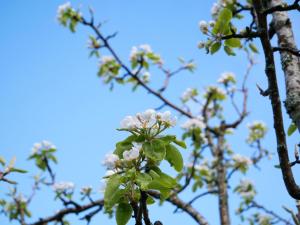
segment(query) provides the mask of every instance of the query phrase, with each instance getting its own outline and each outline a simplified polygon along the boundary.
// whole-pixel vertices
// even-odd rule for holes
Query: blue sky
[[[116,131],[122,118],[148,108],[154,108],[160,105],[159,101],[141,89],[132,94],[130,86],[116,86],[113,92],[97,77],[97,60],[88,58],[87,39],[91,31],[84,27],[78,27],[78,32],[74,35],[57,23],[56,18],[57,7],[64,1],[30,1],[5,1],[0,8],[0,24],[2,31],[0,38],[1,59],[0,64],[0,100],[1,104],[0,117],[0,153],[7,159],[17,155],[17,165],[32,172],[31,174],[14,176],[19,182],[19,187],[22,192],[29,193],[31,187],[30,176],[37,172],[27,158],[33,143],[46,139],[57,145],[59,163],[55,168],[58,180],[73,181],[79,189],[82,185],[91,185],[97,189],[100,185],[100,180],[104,172],[101,162],[105,153],[113,150],[115,143],[125,137],[124,133]],[[71,1],[73,6],[80,6],[85,14],[88,6],[93,6],[97,21],[107,21],[103,29],[106,34],[119,32],[112,44],[123,60],[127,60],[132,46],[146,43],[151,45],[154,51],[161,54],[168,68],[175,68],[179,65],[177,57],[181,56],[187,59],[195,59],[198,70],[193,74],[183,73],[172,80],[167,96],[180,105],[179,96],[188,87],[196,87],[200,89],[209,84],[214,83],[223,71],[233,71],[241,80],[247,66],[246,55],[240,51],[237,57],[228,57],[221,53],[213,57],[197,49],[197,42],[205,38],[198,29],[198,22],[203,19],[210,20],[210,8],[214,1],[210,0],[204,1],[189,0],[185,1],[164,0],[142,1],[134,0],[126,1],[118,0],[104,1],[88,0],[86,1]],[[253,68],[249,81],[249,107],[250,115],[237,136],[233,136],[231,142],[241,154],[251,155],[249,148],[239,149],[246,136],[246,123],[252,120],[265,120],[270,130],[264,144],[272,153],[276,151],[269,100],[260,96],[254,84],[266,87],[262,54],[255,57],[259,63]],[[285,214],[280,205],[295,206],[284,189],[280,171],[273,168],[278,162],[276,154],[271,161],[264,160],[260,170],[251,170],[249,176],[257,186],[259,199],[262,204],[269,205],[280,213]],[[192,220],[182,214],[172,214],[173,208],[166,203],[163,207],[152,207],[150,212],[154,219],[160,219],[166,224],[189,224]],[[38,194],[32,206],[34,214],[38,217],[52,214],[59,206],[54,201],[50,190]],[[195,205],[213,225],[218,223],[215,198],[209,196]],[[91,224],[115,224],[114,220],[109,220],[106,215],[98,215]],[[237,203],[236,198],[232,198],[231,216],[235,225],[238,221],[233,214]],[[300,16],[292,13],[293,27],[299,27]],[[279,71],[278,77],[284,100],[283,74]],[[297,142],[297,133],[289,139],[290,148]],[[0,197],[7,191],[7,185],[0,183]],[[162,74],[156,73],[151,75],[153,80],[161,80]],[[7,220],[1,216],[0,224],[8,224]],[[285,115],[286,128],[291,121]],[[180,134],[180,129],[176,128],[170,132]],[[72,224],[84,224],[84,222],[75,220]],[[299,38],[299,30],[295,29],[295,35]],[[182,197],[188,199],[192,196],[187,194]],[[278,62],[277,69],[282,69]],[[41,210],[41,203],[46,205]],[[229,116],[234,112],[228,111]]]

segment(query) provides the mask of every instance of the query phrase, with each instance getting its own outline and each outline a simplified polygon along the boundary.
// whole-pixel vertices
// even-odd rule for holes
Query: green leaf
[[[296,131],[297,127],[295,123],[291,123],[291,124],[288,129],[288,133],[287,131],[288,135],[289,136],[290,136]]]
[[[104,198],[104,204],[106,208],[111,208],[115,204],[116,200],[115,200],[118,195],[119,186],[121,185],[121,176],[117,174],[116,174],[114,175],[113,175],[108,179],[107,184],[105,189]]]
[[[220,48],[221,46],[221,42],[215,42],[210,48],[210,53],[213,54],[217,52]]]
[[[180,172],[182,170],[183,166],[183,159],[181,154],[178,149],[174,146],[170,144],[166,146],[166,159],[170,164],[173,168],[174,167],[177,172]]]
[[[241,44],[240,39],[236,38],[233,38],[225,40],[224,44],[227,46],[234,48],[237,48],[241,46]]]
[[[226,55],[235,56],[236,55],[232,49],[231,47],[225,46],[224,47],[224,51],[228,54]]]
[[[116,219],[117,225],[126,225],[130,219],[132,215],[132,210],[133,212],[131,205],[127,203],[122,203],[118,205],[116,212]]]
[[[145,142],[143,145],[144,153],[145,154],[147,158],[151,159],[154,161],[162,161],[165,157],[166,152],[165,145],[164,141],[158,139],[154,139],[149,142]]]
[[[5,166],[5,162],[6,163],[4,158],[0,156],[0,164],[3,166]]]
[[[114,154],[118,155],[120,159],[121,158],[123,157],[123,152],[132,148],[132,142],[134,142],[136,140],[137,136],[133,135],[130,136],[126,138],[126,139],[122,141],[117,143],[116,146],[116,150],[115,148]]]
[[[177,145],[185,149],[187,148],[187,147],[184,141],[182,141],[177,139],[176,138],[173,142]]]
[[[152,181],[152,177],[148,174],[144,173],[138,173],[136,177],[136,182],[140,187],[143,190],[147,190],[148,188],[148,184]]]
[[[23,173],[27,173],[27,171],[25,170],[20,169],[16,168],[11,168],[10,171],[11,172]]]
[[[249,47],[254,53],[259,53],[258,49],[256,47],[252,42],[251,44],[250,42]]]
[[[219,16],[213,29],[212,32],[215,35],[219,33],[222,34],[226,34],[228,32],[229,28],[229,24],[232,17],[232,13],[230,9],[224,8],[219,14]]]

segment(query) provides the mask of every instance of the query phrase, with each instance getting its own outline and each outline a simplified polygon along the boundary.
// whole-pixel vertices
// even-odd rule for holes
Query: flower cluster
[[[56,146],[51,143],[51,142],[44,140],[39,143],[35,143],[33,146],[32,150],[31,151],[31,155],[37,155],[42,153],[42,151],[47,151],[56,149]]]
[[[143,44],[137,47],[135,46],[132,47],[130,54],[130,58],[131,62],[133,60],[137,60],[138,57],[145,54],[152,53],[153,53],[151,46],[147,44]]]
[[[206,126],[203,120],[203,117],[202,116],[198,116],[197,118],[188,119],[185,123],[180,126],[184,129],[189,130],[190,130],[198,128],[201,130],[203,130]]]
[[[85,186],[80,189],[80,193],[83,195],[90,195],[92,191],[92,186]]]
[[[74,183],[70,182],[58,182],[60,183],[55,183],[53,186],[54,191],[58,193],[60,193],[73,192],[73,191],[75,187]]]
[[[98,75],[102,77],[104,77],[104,81],[107,83],[109,82],[115,77],[119,74],[119,69],[120,71],[121,66],[115,59],[114,57],[110,56],[102,56],[100,59],[99,70]]]
[[[72,8],[72,7],[70,2],[67,2],[63,4],[58,7],[57,12],[57,19],[60,21],[63,17],[66,12],[73,9]]]
[[[267,128],[264,122],[260,121],[255,121],[252,123],[247,125],[247,126],[249,130],[249,134],[247,140],[248,143],[251,144],[263,138],[264,138],[265,135],[267,131]]]
[[[82,16],[80,12],[74,10],[72,7],[70,2],[68,2],[64,4],[59,6],[57,12],[57,18],[60,23],[64,26],[69,26],[70,30],[75,33],[75,29],[78,22],[82,20]]]
[[[214,3],[211,9],[211,14],[213,18],[216,18],[221,10],[229,4],[231,4],[235,1],[233,0],[218,0],[218,1]]]
[[[126,116],[121,122],[121,129],[132,130],[146,129],[153,128],[151,129],[156,129],[162,125],[166,127],[174,126],[176,123],[177,119],[176,117],[172,117],[170,111],[167,111],[163,113],[157,112],[153,109],[149,109],[144,112],[141,113],[137,113],[136,116]]]
[[[188,101],[194,97],[198,95],[198,93],[197,89],[193,88],[187,88],[183,93],[181,97],[182,102],[184,102],[184,103]]]
[[[222,100],[226,99],[226,92],[222,89],[216,86],[209,86],[206,88],[206,92],[204,96],[205,97],[207,98],[209,96],[211,99],[216,100]]]
[[[136,68],[138,64],[140,64],[147,69],[148,69],[149,63],[148,65],[148,61],[150,61],[155,64],[159,64],[159,65],[163,64],[161,57],[153,52],[151,47],[147,44],[143,44],[137,47],[137,46],[132,47],[130,54],[130,58],[129,56],[132,65],[132,69],[134,69]]]
[[[239,154],[234,154],[232,157],[232,158],[238,166],[239,165],[243,165],[248,166],[252,164],[252,160],[249,158],[245,156],[243,156]]]
[[[235,192],[239,193],[242,198],[248,203],[252,201],[256,194],[256,191],[253,183],[249,180],[244,179],[242,180],[241,180],[239,185],[235,188]]]
[[[231,83],[235,84],[236,83],[235,74],[234,74],[231,72],[224,72],[224,74],[223,72],[217,82],[220,83],[221,83],[227,86],[230,82]]]

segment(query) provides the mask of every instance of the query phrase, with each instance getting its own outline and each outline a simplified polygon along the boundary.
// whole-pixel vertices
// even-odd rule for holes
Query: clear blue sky
[[[0,24],[1,28],[0,45],[1,52],[0,97],[1,106],[0,115],[0,153],[7,159],[17,155],[17,165],[36,174],[32,163],[26,160],[33,143],[46,139],[57,145],[59,163],[55,168],[58,180],[73,181],[78,189],[84,185],[91,185],[98,190],[104,171],[101,162],[105,153],[112,150],[116,142],[125,136],[116,130],[122,117],[150,108],[154,108],[160,105],[159,101],[141,89],[133,94],[129,86],[122,87],[118,86],[111,93],[96,75],[98,62],[94,59],[88,59],[87,38],[90,32],[87,28],[79,27],[77,33],[73,34],[59,25],[56,20],[56,9],[63,1],[30,1],[3,1],[0,8]],[[168,67],[177,68],[177,57],[181,56],[187,59],[195,59],[198,69],[194,74],[184,73],[174,79],[167,95],[179,104],[179,96],[188,87],[196,87],[200,89],[207,84],[213,83],[223,71],[233,71],[241,80],[247,65],[245,54],[241,51],[237,57],[227,57],[222,53],[212,57],[197,49],[197,42],[205,38],[198,29],[199,20],[210,20],[210,8],[214,1],[189,0],[185,1],[168,0],[160,1],[116,0],[104,1],[88,0],[86,1],[71,1],[73,6],[81,6],[85,13],[88,6],[94,7],[97,21],[107,21],[104,31],[108,34],[117,30],[120,34],[111,42],[123,59],[127,61],[131,46],[147,43],[162,56]],[[284,189],[280,171],[272,167],[278,163],[276,154],[271,161],[264,161],[261,170],[253,170],[248,174],[257,186],[259,199],[263,205],[270,206],[279,213],[285,214],[280,205],[295,206]],[[262,55],[258,55],[256,60],[260,63],[253,69],[249,80],[250,96],[249,107],[250,115],[247,122],[256,119],[266,121],[270,131],[264,143],[267,148],[274,152],[276,151],[269,100],[260,96],[254,85],[258,82],[262,87],[266,87],[266,82]],[[160,219],[166,224],[192,224],[192,220],[182,214],[172,214],[173,208],[167,203],[162,207],[151,207],[150,211],[152,219]],[[50,191],[42,192],[37,195],[32,207],[34,213],[37,217],[51,214],[61,206],[53,203],[53,196]],[[196,206],[212,224],[217,224],[216,198],[201,199]],[[247,148],[239,149],[246,136],[246,121],[239,132],[231,142],[241,154],[250,155],[251,151]],[[19,189],[25,193],[30,193],[31,184],[30,179],[31,174],[14,176],[19,182]],[[90,224],[115,224],[114,220],[109,220],[106,215],[100,215]],[[233,224],[239,223],[233,214],[237,204],[236,198],[230,198]],[[294,27],[300,27],[300,16],[293,14]],[[0,183],[0,197],[7,191],[7,184]],[[289,139],[290,147],[297,142],[298,134]],[[279,81],[283,90],[283,74],[279,72]],[[1,216],[0,224],[8,224],[8,221]],[[153,79],[160,79],[161,74],[152,74]],[[75,220],[72,224],[84,224],[84,222]],[[286,127],[291,122],[285,115]],[[296,37],[300,36],[299,29],[295,29]],[[180,130],[176,128],[172,131],[180,135]],[[188,194],[182,197],[187,200],[192,196]],[[278,70],[282,69],[278,62]],[[295,168],[296,175],[299,169]]]

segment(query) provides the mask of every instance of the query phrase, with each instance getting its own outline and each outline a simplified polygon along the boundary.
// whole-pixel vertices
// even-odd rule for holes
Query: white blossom
[[[188,130],[194,129],[196,128],[200,128],[201,130],[205,128],[206,126],[203,121],[203,117],[202,116],[198,116],[197,118],[188,119],[185,123],[181,125],[182,128]]]
[[[252,181],[246,179],[242,179],[244,180],[241,180],[239,186],[238,185],[239,189],[238,192],[243,198],[250,199],[254,198],[255,194],[256,196],[256,190],[255,192],[254,186],[252,182]]]
[[[201,31],[203,34],[207,34],[208,32],[208,23],[205,21],[203,20],[199,22],[199,27]]]
[[[16,198],[17,201],[21,203],[25,203],[29,200],[25,197],[24,196],[24,195],[20,193]]]
[[[236,82],[235,75],[234,73],[230,72],[224,72],[224,74],[223,72],[217,82],[220,83],[227,84],[229,82],[235,83]]]
[[[174,126],[176,123],[177,118],[175,117],[171,117],[171,113],[168,111],[161,113],[156,112],[154,109],[147,109],[146,111],[139,113],[138,113],[134,116],[127,116],[121,121],[120,125],[122,129],[139,129],[152,128],[156,128],[156,124],[160,121],[165,123],[165,125],[170,126]]]
[[[70,191],[71,192],[73,191],[75,186],[73,182],[58,182],[60,183],[55,183],[53,186],[54,191],[55,191],[59,193]]]
[[[234,154],[232,157],[232,158],[236,163],[240,164],[251,165],[252,163],[252,161],[249,157],[243,156],[239,154]]]
[[[151,46],[147,44],[143,44],[139,46],[140,49],[146,53],[151,53],[152,51]]]
[[[197,46],[198,46],[199,49],[201,49],[205,47],[206,43],[202,41],[200,41]]]
[[[44,140],[39,143],[34,143],[33,147],[31,151],[31,155],[38,154],[39,154],[44,150],[56,149],[56,146],[54,145],[50,142],[46,140]]]
[[[60,20],[65,12],[69,9],[73,8],[72,7],[70,2],[67,2],[63,4],[59,6],[58,5],[57,14],[57,19]]]
[[[188,101],[192,98],[198,95],[197,89],[193,88],[187,88],[183,93],[181,97],[181,99],[183,102],[187,102]]]
[[[142,144],[140,143],[132,142],[133,146],[129,151],[125,151],[123,152],[123,156],[124,160],[129,161],[137,159],[139,156],[140,151],[142,148]]]
[[[100,64],[103,65],[107,64],[108,63],[113,62],[115,59],[111,56],[102,56],[100,60]]]
[[[80,193],[85,195],[90,194],[92,190],[92,186],[85,186],[80,189]]]
[[[220,4],[216,3],[214,3],[211,9],[211,13],[212,17],[216,17],[220,11],[222,7]]]
[[[104,158],[103,165],[105,165],[108,169],[112,169],[115,168],[116,164],[119,159],[118,155],[110,153],[109,153],[105,155],[105,160]]]
[[[215,20],[212,20],[208,22],[208,23],[210,27],[214,27],[216,22]]]
[[[142,80],[146,83],[148,83],[150,80],[151,75],[148,71],[144,73],[142,77]]]
[[[130,53],[130,60],[136,60],[138,55],[144,53],[144,54],[151,53],[153,52],[150,45],[146,44],[141,44],[143,45],[137,46],[139,47],[133,46]]]
[[[166,123],[172,126],[175,126],[177,121],[177,117],[173,117],[172,118],[171,113],[170,111],[166,111],[162,113],[157,113],[157,118],[161,121]]]

